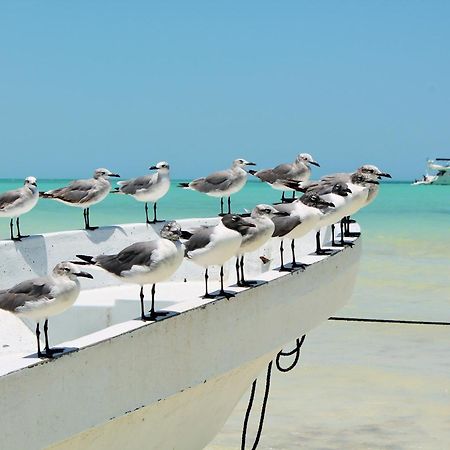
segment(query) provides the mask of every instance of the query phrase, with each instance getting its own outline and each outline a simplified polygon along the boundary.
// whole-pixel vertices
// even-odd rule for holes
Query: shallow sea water
[[[274,370],[265,424],[259,449],[353,450],[360,449],[450,449],[450,326],[400,325],[326,322],[306,337],[299,366],[285,375]],[[450,321],[450,186],[411,186],[405,183],[382,184],[379,198],[356,216],[363,229],[363,252],[360,271],[353,296],[346,307],[335,315],[360,317],[442,321]],[[22,233],[37,233],[82,227],[82,211],[48,200],[41,200],[36,208],[21,219]],[[159,204],[159,216],[164,219],[214,215],[218,210],[218,200],[174,187]],[[91,209],[91,223],[97,225],[143,221],[143,204],[122,196],[109,196],[105,201]],[[219,450],[240,448],[242,424],[248,398],[248,393],[241,401],[221,432],[206,449]],[[233,205],[239,212],[258,203],[276,201],[279,194],[261,183],[251,182],[233,198]],[[63,185],[65,180],[43,180],[38,187],[43,190]],[[0,192],[18,186],[19,180],[0,180]],[[8,220],[0,218],[0,238],[9,236]],[[257,425],[252,421],[249,428],[249,443]],[[260,391],[266,375],[261,374]]]

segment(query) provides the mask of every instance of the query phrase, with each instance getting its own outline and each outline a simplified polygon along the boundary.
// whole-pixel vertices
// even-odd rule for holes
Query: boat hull
[[[57,359],[24,366],[1,377],[0,389],[3,423],[2,440],[4,448],[15,450],[48,448],[62,450],[125,448],[129,450],[154,449],[202,449],[220,430],[233,409],[251,383],[285,344],[306,333],[335,313],[350,298],[357,274],[361,250],[361,239],[356,239],[353,246],[326,257],[305,256],[302,260],[311,262],[306,270],[286,274],[271,270],[259,274],[257,287],[239,290],[235,297],[206,301],[197,296],[204,286],[199,282],[186,283],[168,282],[166,288],[179,292],[187,300],[171,307],[172,315],[156,322],[144,323],[138,320],[130,320],[62,344],[74,350]],[[26,423],[27,433],[22,432]]]

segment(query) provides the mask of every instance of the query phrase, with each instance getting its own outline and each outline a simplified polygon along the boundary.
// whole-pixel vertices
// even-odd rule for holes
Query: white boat
[[[6,311],[0,314],[0,384],[1,448],[7,450],[51,449],[56,450],[167,449],[198,450],[208,444],[220,430],[243,394],[283,346],[320,324],[342,307],[351,296],[358,269],[361,250],[360,238],[353,238],[354,246],[337,250],[329,256],[314,256],[315,234],[311,233],[297,242],[298,260],[309,265],[306,270],[287,273],[274,270],[279,266],[278,245],[275,239],[246,259],[247,278],[260,280],[253,288],[234,287],[234,260],[226,268],[228,289],[238,292],[232,299],[203,300],[203,270],[186,260],[170,281],[157,285],[157,309],[171,312],[155,322],[143,322],[136,318],[140,315],[138,287],[125,285],[106,273],[95,271],[94,280],[83,280],[81,294],[74,306],[61,315],[50,319],[49,334],[51,344],[66,347],[66,351],[55,359],[37,359],[33,323],[26,324]],[[95,254],[117,251],[132,242],[153,238],[157,234],[152,227],[136,224],[102,228],[92,233],[73,231],[34,236],[20,242],[0,241],[0,288],[5,288],[25,279],[47,273],[59,260],[72,259],[76,253]],[[191,219],[179,221],[186,230],[218,219]],[[323,246],[329,241],[329,231],[323,229]],[[210,282],[219,274],[210,272]],[[358,224],[352,224],[353,231],[359,231]]]
[[[424,175],[421,179],[416,180],[411,184],[416,185],[450,185],[450,158],[437,158],[434,160],[427,160],[427,168],[432,171],[436,171],[436,174],[428,174]]]

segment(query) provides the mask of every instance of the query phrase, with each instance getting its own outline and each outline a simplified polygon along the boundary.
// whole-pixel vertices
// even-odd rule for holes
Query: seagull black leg
[[[203,296],[203,298],[215,298],[215,296],[211,294],[209,294],[208,289],[208,281],[209,277],[208,272],[208,268],[206,268],[205,271],[204,280],[205,278],[205,293]]]
[[[54,354],[59,353],[61,353],[65,350],[62,348],[56,348],[50,349],[48,337],[48,319],[46,319],[44,323],[44,328],[45,344],[44,355],[47,357],[52,358]]]
[[[163,220],[157,220],[157,203],[155,202],[153,206],[153,210],[154,216],[152,221],[148,221],[148,214],[147,217],[147,223],[152,224],[158,223],[159,222],[163,222]]]
[[[224,214],[224,204],[223,197],[221,197],[220,204],[220,208],[221,208],[219,216],[223,216]]]
[[[281,265],[279,271],[293,272],[292,271],[292,269],[284,266],[284,260],[283,256],[284,252],[283,240],[281,240],[280,249],[280,253]]]
[[[248,287],[258,283],[256,281],[248,280],[250,281],[245,280],[244,273],[244,255],[242,255],[240,261],[241,280],[241,286]]]
[[[330,250],[326,250],[321,248],[320,235],[320,230],[316,232],[316,249],[315,254],[318,255],[328,255],[334,251]]]
[[[230,298],[235,296],[235,294],[224,290],[224,273],[223,266],[222,264],[220,271],[220,280],[221,288],[219,294],[219,296],[225,296],[226,298]]]
[[[231,214],[231,198],[229,195],[228,199],[227,204],[228,202],[228,214]]]
[[[41,352],[40,343],[40,333],[39,322],[37,322],[36,329],[36,330],[37,346],[38,352],[37,350],[38,357],[42,358],[42,357],[46,356]]]
[[[292,268],[299,268],[303,270],[307,267],[306,266],[305,264],[298,263],[296,262],[295,249],[295,241],[296,240],[292,239],[291,243],[292,261],[292,265],[291,263]]]
[[[156,312],[155,309],[155,295],[156,285],[154,284],[153,283],[151,293],[152,297],[151,308],[150,312],[149,319],[153,321],[157,319],[157,317],[165,316],[166,315],[170,313],[168,312]]]
[[[17,236],[19,240],[23,238],[26,238],[30,236],[28,235],[22,235],[20,231],[19,218],[18,216],[16,220],[16,225],[18,236]]]
[[[331,225],[332,237],[332,246],[336,246],[335,239],[335,225],[333,224]]]
[[[141,313],[141,320],[145,321],[150,320],[145,316],[144,307],[144,289],[142,285],[140,288],[140,295]]]
[[[236,271],[237,284],[238,286],[242,286],[242,282],[241,280],[239,268],[240,268],[239,261],[239,256],[237,256],[236,259],[235,267]]]
[[[335,245],[341,247],[348,246],[352,247],[354,244],[350,242],[346,242],[344,239],[344,236],[346,236],[344,229],[345,228],[345,224],[342,219],[341,221],[340,228],[340,243]]]
[[[90,210],[91,209],[87,208],[83,211],[85,211],[85,229],[88,230],[95,230],[99,228],[96,225],[95,227],[91,226],[90,225]]]
[[[146,224],[150,224],[151,222],[149,221],[148,212],[148,204],[149,203],[145,202],[145,212],[146,220]]]

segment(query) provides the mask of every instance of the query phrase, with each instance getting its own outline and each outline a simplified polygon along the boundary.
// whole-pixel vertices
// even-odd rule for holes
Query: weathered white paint
[[[32,357],[31,339],[24,339],[24,347],[16,352],[0,352],[0,411],[2,419],[2,447],[12,450],[54,448],[63,449],[170,448],[197,449],[207,444],[219,430],[242,394],[259,372],[284,344],[305,333],[334,313],[349,298],[354,284],[361,248],[360,241],[330,257],[305,255],[315,245],[312,233],[298,242],[299,261],[313,264],[303,272],[288,274],[270,270],[277,262],[278,249],[270,242],[265,249],[247,258],[249,273],[262,281],[258,286],[248,289],[230,287],[240,293],[233,299],[203,300],[202,270],[186,261],[171,281],[157,286],[158,307],[172,311],[173,315],[152,323],[131,319],[139,315],[137,290],[132,286],[118,285],[113,277],[97,276],[92,290],[83,291],[74,308],[49,322],[52,343],[74,338],[62,345],[79,350],[67,353],[54,360],[43,362]],[[20,250],[12,243],[0,243],[14,259],[9,264],[17,264],[22,279],[30,277],[30,270],[37,274],[45,264],[51,266],[59,259],[69,259],[76,253],[116,251],[131,242],[152,235],[153,231],[145,226],[135,225],[100,230],[95,242],[88,237],[96,234],[81,232],[58,233],[29,241],[35,253],[19,242]],[[0,270],[11,272],[10,285],[19,281],[19,274],[13,274],[3,261]],[[262,254],[272,260],[265,266],[258,257]],[[0,333],[2,341],[14,338]],[[183,225],[194,226],[196,222],[186,221]],[[31,254],[35,261],[30,268]]]

